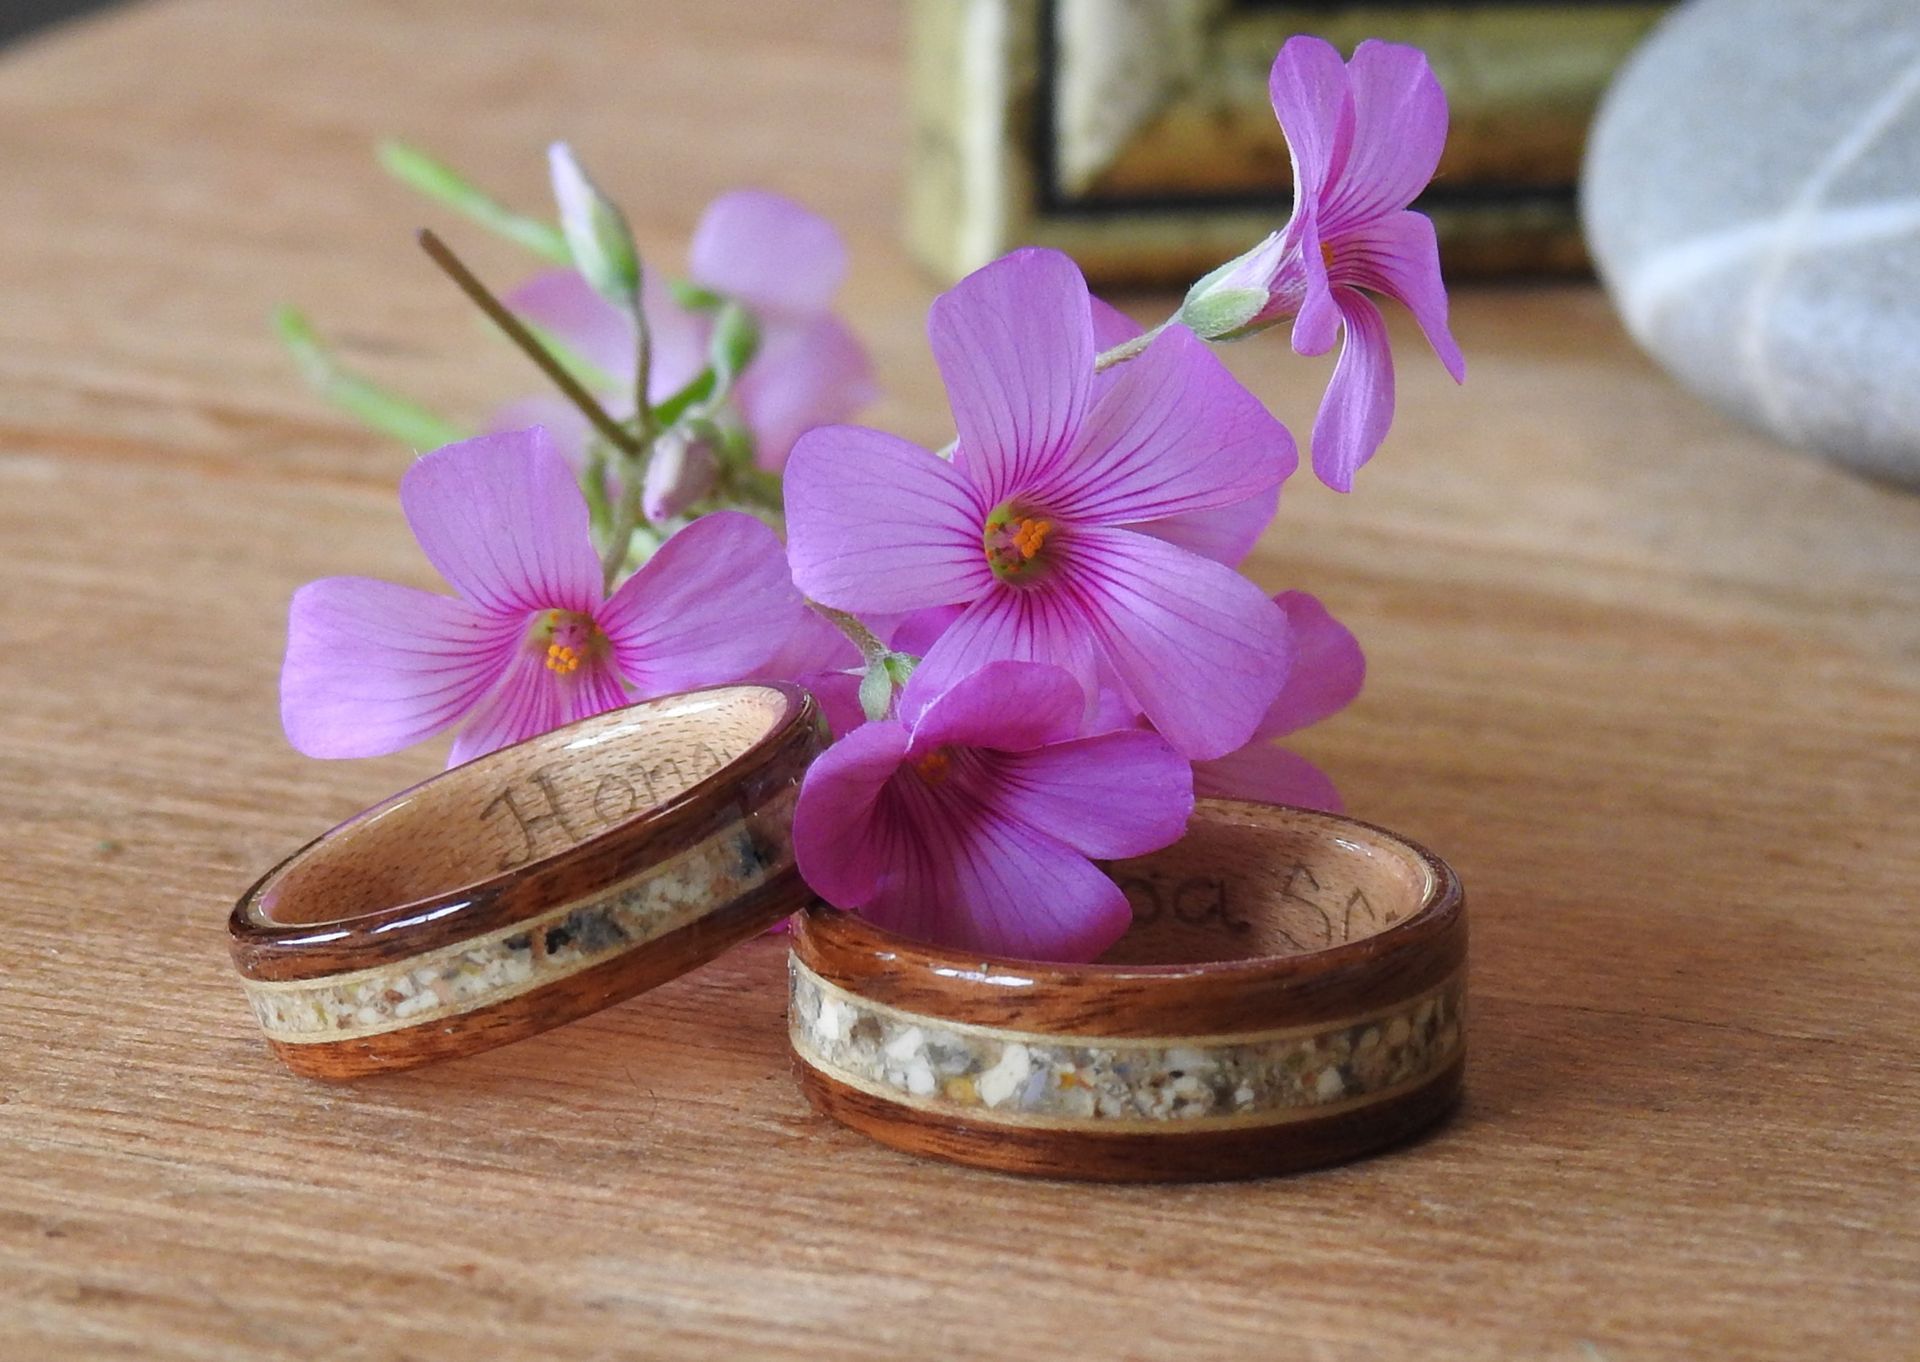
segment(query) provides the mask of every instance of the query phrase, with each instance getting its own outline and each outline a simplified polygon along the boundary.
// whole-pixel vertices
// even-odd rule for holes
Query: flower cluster
[[[313,582],[294,596],[282,688],[283,721],[296,748],[324,758],[385,753],[452,729],[454,763],[640,697],[747,678],[795,680],[815,691],[838,739],[807,775],[794,821],[799,867],[817,894],[899,931],[985,951],[1079,961],[1104,952],[1130,920],[1124,897],[1096,862],[1153,851],[1179,837],[1197,793],[1338,807],[1332,782],[1277,740],[1339,710],[1359,692],[1365,665],[1356,640],[1309,594],[1269,595],[1237,569],[1271,521],[1298,457],[1290,432],[1224,367],[1212,346],[1293,317],[1295,349],[1318,354],[1347,337],[1313,433],[1314,469],[1340,491],[1383,440],[1393,405],[1391,361],[1374,293],[1404,302],[1457,379],[1431,223],[1406,207],[1434,172],[1445,133],[1445,101],[1421,54],[1365,42],[1348,63],[1318,39],[1293,39],[1273,65],[1272,102],[1293,151],[1296,209],[1286,227],[1196,284],[1173,317],[1147,331],[1093,297],[1074,262],[1054,250],[1020,250],[980,269],[933,302],[927,329],[958,437],[940,452],[843,421],[874,395],[865,353],[831,308],[847,264],[832,226],[788,200],[755,191],[721,197],[698,224],[685,277],[668,283],[644,268],[623,217],[562,145],[552,154],[559,227],[516,216],[416,151],[390,148],[387,163],[411,183],[563,264],[495,297],[430,233],[427,249],[549,377],[560,395],[515,400],[472,438],[341,368],[295,316],[281,325],[312,377],[339,401],[403,438],[435,445],[402,478],[401,503],[421,548],[454,595],[351,577]]]

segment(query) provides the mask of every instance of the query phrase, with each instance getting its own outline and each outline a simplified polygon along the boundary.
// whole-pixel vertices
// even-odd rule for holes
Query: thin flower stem
[[[1151,330],[1102,352],[1095,358],[1094,371],[1100,372],[1131,359],[1144,352],[1171,321],[1170,319]]]
[[[868,627],[854,615],[808,599],[807,605],[842,631],[858,647],[864,661],[869,665],[882,661],[889,655],[890,649],[876,637]]]
[[[432,230],[422,228],[417,235],[420,246],[435,262],[516,346],[520,347],[611,444],[635,459],[644,449],[640,441],[611,418],[597,400],[559,363]]]
[[[625,564],[632,545],[633,536],[640,522],[640,507],[642,491],[638,461],[629,459],[623,477],[622,493],[614,509],[612,526],[603,559],[603,589],[610,592],[621,569]]]
[[[636,288],[631,310],[636,332],[635,407],[642,442],[647,441],[654,431],[654,419],[651,407],[650,389],[653,347],[650,327],[640,295],[640,289]]]

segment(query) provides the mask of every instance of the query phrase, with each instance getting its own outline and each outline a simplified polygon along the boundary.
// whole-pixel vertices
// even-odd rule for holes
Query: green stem
[[[850,613],[826,606],[816,601],[808,600],[807,605],[842,631],[858,648],[864,661],[870,666],[884,662],[890,651],[858,618]]]
[[[1145,351],[1159,334],[1172,322],[1170,318],[1151,330],[1100,353],[1094,361],[1094,372],[1100,372],[1131,359]]]
[[[466,439],[471,434],[413,401],[385,389],[341,365],[300,312],[284,304],[273,312],[272,325],[308,383],[326,400],[356,417],[367,425],[402,442],[419,452]]]
[[[553,225],[515,212],[465,179],[450,167],[418,148],[394,139],[379,143],[376,155],[384,168],[404,184],[554,264],[571,267],[573,260],[562,233]]]
[[[542,345],[431,229],[422,229],[417,236],[422,248],[512,342],[522,350],[612,445],[636,459],[642,455],[644,446],[634,435],[615,422],[598,402]]]

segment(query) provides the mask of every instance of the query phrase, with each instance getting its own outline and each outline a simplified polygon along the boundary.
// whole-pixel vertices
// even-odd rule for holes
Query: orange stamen
[[[1011,536],[1011,542],[1024,560],[1032,560],[1040,551],[1047,536],[1053,528],[1051,522],[1043,519],[1023,518],[1018,523]]]
[[[547,668],[561,674],[568,674],[578,669],[582,660],[580,653],[570,646],[555,643],[548,646],[545,662]]]
[[[945,749],[938,748],[912,761],[913,769],[929,784],[937,785],[947,777],[951,763],[949,756]]]
[[[1323,241],[1320,247],[1320,251],[1325,266],[1331,268],[1335,260],[1335,252],[1331,243]]]

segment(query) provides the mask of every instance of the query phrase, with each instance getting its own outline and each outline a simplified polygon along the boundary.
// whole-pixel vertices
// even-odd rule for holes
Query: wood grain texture
[[[199,0],[136,6],[0,57],[0,278],[0,701],[0,1357],[32,1359],[979,1357],[1632,1360],[1899,1357],[1919,1331],[1920,1015],[1911,1004],[1920,950],[1920,504],[1754,438],[1677,391],[1629,347],[1598,293],[1581,288],[1460,292],[1453,317],[1472,369],[1456,391],[1396,314],[1401,409],[1393,439],[1346,499],[1299,481],[1251,569],[1266,587],[1313,589],[1367,642],[1366,696],[1296,746],[1336,772],[1354,812],[1433,846],[1474,896],[1473,1083],[1456,1118],[1405,1152],[1285,1181],[1216,1188],[1091,1188],[1003,1178],[898,1156],[809,1112],[785,1059],[781,940],[758,941],[636,1002],[492,1054],[340,1090],[289,1078],[263,1050],[225,959],[224,911],[252,875],[306,835],[435,770],[439,751],[333,766],[298,758],[279,737],[275,687],[287,595],[309,577],[352,572],[432,585],[394,498],[405,455],[313,405],[263,329],[273,301],[308,305],[382,375],[466,419],[535,383],[413,251],[407,229],[434,221],[495,280],[520,262],[414,203],[368,167],[376,132],[421,139],[528,204],[540,201],[543,142],[565,133],[628,204],[649,253],[672,265],[705,198],[744,182],[801,194],[846,227],[853,263],[847,294],[889,394],[870,419],[935,446],[951,435],[922,330],[931,290],[896,242],[904,132],[900,15],[887,0],[779,7],[734,0],[531,7],[494,0],[294,6]],[[1328,370],[1269,339],[1227,351],[1230,362],[1298,431]]]

